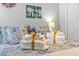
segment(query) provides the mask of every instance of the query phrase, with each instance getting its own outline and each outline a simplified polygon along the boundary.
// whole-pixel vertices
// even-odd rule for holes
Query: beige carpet
[[[49,56],[79,56],[79,47],[78,47],[76,48],[75,48],[64,50],[59,51],[46,54],[44,55]]]

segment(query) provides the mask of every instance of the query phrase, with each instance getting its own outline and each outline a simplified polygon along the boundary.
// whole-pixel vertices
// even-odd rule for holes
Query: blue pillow
[[[7,29],[8,37],[8,43],[11,44],[15,44],[19,43],[19,42],[21,38],[19,30],[19,27],[11,27]]]
[[[1,28],[0,26],[0,44],[2,40]]]
[[[7,27],[6,26],[2,26],[0,30],[2,31],[0,31],[1,35],[0,33],[1,37],[1,43],[7,43],[8,42],[7,37],[7,32],[6,31]]]
[[[13,33],[13,34],[16,38],[19,42],[22,38],[20,31],[20,28],[18,27],[12,27],[12,29],[11,29]]]

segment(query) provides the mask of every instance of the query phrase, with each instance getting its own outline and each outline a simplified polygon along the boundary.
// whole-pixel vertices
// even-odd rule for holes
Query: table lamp
[[[53,31],[53,47],[56,48],[56,36],[57,30],[55,24],[55,22],[51,22],[53,21],[49,22],[49,28],[52,33]]]

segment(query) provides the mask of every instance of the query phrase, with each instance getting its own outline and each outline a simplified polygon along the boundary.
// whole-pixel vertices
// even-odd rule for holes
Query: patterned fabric
[[[0,28],[0,44],[2,40],[2,38],[1,27]]]
[[[20,27],[20,31],[22,36],[26,35],[27,33],[28,35],[27,26],[23,25],[21,26]]]
[[[6,44],[8,42],[7,37],[7,32],[6,31],[7,27],[6,26],[2,26],[1,29],[0,36],[1,34],[1,43],[5,43]]]
[[[8,40],[9,44],[14,44],[19,43],[20,39],[21,41],[21,36],[20,32],[19,27],[9,27],[7,30],[8,36]]]

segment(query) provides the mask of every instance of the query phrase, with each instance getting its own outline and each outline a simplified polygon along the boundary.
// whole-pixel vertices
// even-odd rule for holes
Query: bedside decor
[[[42,18],[42,10],[41,12],[42,8],[38,6],[36,6],[26,5],[26,17],[29,18]]]

